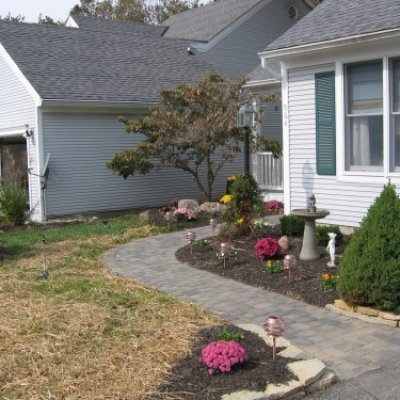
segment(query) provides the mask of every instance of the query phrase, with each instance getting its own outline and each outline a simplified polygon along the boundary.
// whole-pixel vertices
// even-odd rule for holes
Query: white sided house
[[[98,27],[94,30],[33,24],[0,22],[0,113],[1,171],[2,177],[16,165],[27,171],[30,216],[34,221],[42,221],[49,218],[80,213],[157,206],[168,203],[172,197],[203,198],[191,177],[173,168],[165,168],[145,176],[135,176],[125,180],[108,169],[106,164],[116,152],[134,146],[140,138],[124,133],[124,125],[116,120],[121,115],[131,118],[147,113],[149,106],[157,103],[160,89],[173,87],[181,81],[195,82],[214,68],[201,56],[187,54],[187,41],[160,37],[160,27],[154,27],[154,32],[126,32],[122,29],[107,31]],[[220,178],[216,185],[218,194],[223,192],[227,175],[242,169],[240,157]]]
[[[281,60],[282,68],[283,138],[285,161],[284,191],[285,195],[285,212],[305,207],[307,198],[313,192],[316,196],[318,208],[328,209],[332,214],[321,222],[353,227],[357,227],[384,185],[390,181],[400,187],[400,2],[396,0],[324,0],[319,6],[259,54],[263,63],[272,60]]]

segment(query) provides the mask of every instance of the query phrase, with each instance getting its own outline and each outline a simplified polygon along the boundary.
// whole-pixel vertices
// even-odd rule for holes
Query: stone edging
[[[335,303],[324,306],[331,311],[362,320],[366,322],[385,325],[400,328],[400,315],[397,315],[387,312],[380,311],[369,307],[357,306],[352,307],[342,300],[335,300]]]
[[[324,363],[318,359],[308,359],[305,353],[299,348],[293,345],[287,340],[283,338],[278,338],[278,346],[286,348],[277,354],[281,356],[298,360],[288,364],[289,370],[296,376],[298,380],[293,380],[283,384],[274,385],[268,384],[264,392],[246,391],[239,391],[223,395],[221,400],[294,400],[324,389],[336,383],[337,379],[336,375],[327,369]],[[259,335],[268,345],[272,346],[272,340],[261,327],[253,324],[244,324],[238,326],[241,328]]]

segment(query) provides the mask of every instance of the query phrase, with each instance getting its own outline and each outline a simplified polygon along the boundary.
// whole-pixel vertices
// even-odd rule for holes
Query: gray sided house
[[[246,75],[250,76],[250,82],[246,85],[251,97],[254,97],[257,107],[264,106],[263,116],[258,127],[258,134],[282,142],[282,109],[280,101],[262,104],[259,99],[265,95],[276,94],[280,95],[280,67],[278,61],[262,68],[257,54],[295,24],[312,9],[313,2],[300,0],[218,0],[218,1],[172,16],[161,25],[167,27],[164,37],[189,39],[194,50],[202,53],[208,61],[215,65],[224,73],[231,78],[235,78],[240,75]],[[281,192],[283,176],[281,161],[273,159],[272,154],[264,153],[253,154],[253,172],[262,189],[272,193],[272,198],[280,197],[275,191]]]
[[[260,53],[264,65],[272,61],[281,60],[282,72],[282,101],[284,109],[283,128],[283,137],[285,160],[285,208],[287,213],[296,208],[304,208],[308,195],[315,193],[318,207],[330,210],[331,214],[324,222],[353,227],[358,226],[372,203],[385,185],[390,181],[400,188],[400,3],[396,0],[325,0],[322,4]]]
[[[136,117],[148,112],[149,107],[157,103],[160,89],[173,87],[182,81],[195,82],[214,68],[202,56],[187,54],[188,41],[160,37],[164,28],[139,26],[125,30],[125,25],[110,24],[106,30],[99,25],[79,28],[0,22],[0,130],[2,162],[2,177],[16,165],[26,172],[30,213],[33,220],[42,221],[48,218],[79,213],[156,206],[167,203],[172,197],[192,197],[202,199],[197,187],[189,176],[173,168],[166,168],[148,175],[131,177],[125,181],[106,168],[106,163],[117,152],[135,145],[140,138],[124,133],[124,125],[117,121],[118,116]],[[242,169],[239,161],[222,174],[217,186],[223,191],[226,175]]]

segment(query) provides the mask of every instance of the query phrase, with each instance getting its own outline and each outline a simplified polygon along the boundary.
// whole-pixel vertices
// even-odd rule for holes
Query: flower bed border
[[[331,311],[343,314],[348,316],[357,318],[366,322],[386,325],[391,326],[396,328],[400,328],[400,315],[398,315],[388,312],[381,311],[373,308],[361,306],[352,306],[346,303],[345,301],[337,299],[334,304],[327,304],[325,307]]]

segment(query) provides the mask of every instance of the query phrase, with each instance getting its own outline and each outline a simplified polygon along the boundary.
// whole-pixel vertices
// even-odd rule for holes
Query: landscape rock
[[[194,210],[199,207],[199,204],[196,200],[192,199],[180,199],[178,203],[178,208],[188,208]]]
[[[148,210],[141,212],[139,215],[139,219],[144,222],[149,222],[151,217],[150,216],[150,210]]]
[[[296,346],[290,344],[287,348],[278,353],[278,355],[286,358],[297,359],[303,359],[307,358],[307,357],[303,350],[302,350]]]
[[[278,400],[283,398],[287,399],[288,397],[293,398],[292,396],[297,396],[302,397],[306,394],[303,389],[303,385],[298,381],[291,380],[287,383],[274,385],[272,384],[267,386],[265,393],[269,399],[274,400]]]
[[[325,390],[326,389],[337,382],[337,378],[336,375],[332,372],[328,371],[327,370],[323,376],[316,382],[310,385],[306,388],[306,393],[309,394],[319,391]]]
[[[307,386],[319,380],[323,375],[326,371],[326,365],[320,360],[315,358],[311,359],[293,362],[288,364],[288,369],[296,375],[303,386]]]
[[[287,251],[289,248],[289,240],[287,236],[282,236],[278,241],[278,243],[283,251]]]
[[[387,312],[379,311],[379,317],[384,319],[387,320],[396,321],[400,321],[400,315],[398,315],[391,313]]]
[[[244,391],[240,391],[229,394],[226,394],[222,396],[221,400],[269,400],[269,398],[264,392]]]
[[[366,315],[373,317],[378,317],[379,315],[379,311],[375,309],[373,309],[369,307],[357,306],[355,311],[360,313]]]
[[[217,202],[204,202],[195,210],[198,212],[203,212],[211,214],[217,212],[218,208],[221,212],[222,211],[227,208],[226,207],[226,206],[221,204]]]
[[[354,312],[354,308],[346,303],[345,301],[338,299],[336,299],[334,303],[335,306],[343,310]]]

